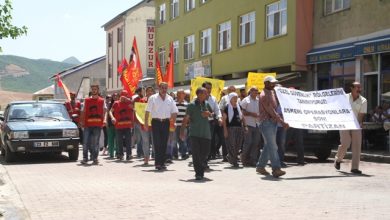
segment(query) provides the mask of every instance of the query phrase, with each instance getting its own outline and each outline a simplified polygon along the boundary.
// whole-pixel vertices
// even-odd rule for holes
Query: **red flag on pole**
[[[128,73],[128,63],[126,59],[127,58],[123,58],[123,59],[119,67],[118,68],[118,74],[122,75],[121,76],[120,79],[125,90],[128,91],[129,94],[132,95],[131,90],[128,83],[126,82],[129,82]]]
[[[134,37],[133,44],[129,61],[129,65],[128,65],[126,74],[123,74],[122,76],[124,80],[122,80],[124,87],[129,89],[128,91],[130,95],[134,94],[138,84],[139,80],[142,79],[143,73],[142,75],[142,70],[139,57],[139,54],[136,41],[136,37]]]
[[[58,87],[63,89],[65,97],[66,97],[67,101],[70,101],[71,100],[70,95],[69,89],[67,87],[63,82],[61,79],[59,74],[56,74],[57,85]]]
[[[169,56],[168,61],[166,65],[166,73],[164,77],[163,81],[168,83],[168,88],[173,88],[174,86],[174,69],[173,48],[173,44],[174,43],[170,42],[169,52]]]
[[[158,86],[161,82],[163,82],[162,72],[160,62],[157,51],[155,52],[156,62],[156,82]]]

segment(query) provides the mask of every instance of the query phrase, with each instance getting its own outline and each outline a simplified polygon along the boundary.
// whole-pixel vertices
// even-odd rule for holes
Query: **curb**
[[[361,161],[371,162],[384,163],[390,163],[390,156],[378,154],[372,153],[361,153]],[[347,152],[345,156],[345,159],[350,159],[352,158],[352,154],[351,152]],[[330,157],[334,159],[337,152],[336,150],[332,150]]]

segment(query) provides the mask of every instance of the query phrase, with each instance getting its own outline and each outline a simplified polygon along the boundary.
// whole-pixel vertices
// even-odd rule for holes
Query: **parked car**
[[[45,152],[52,152],[56,153],[67,152],[70,160],[77,160],[79,155],[79,131],[76,125],[70,118],[63,103],[52,101],[19,101],[8,104],[4,112],[4,116],[0,116],[0,134],[1,138],[0,142],[1,154],[4,155],[6,162],[10,162],[16,159],[17,154],[21,154]]]
[[[331,154],[331,149],[337,149],[339,142],[339,131],[335,131],[331,130],[327,131],[323,130],[312,130],[302,129],[302,135],[304,148],[305,152],[310,152],[314,154],[319,160],[324,161],[328,159]],[[286,140],[286,150],[291,152],[295,152],[295,144],[297,144],[296,138],[298,137],[293,136],[291,140]]]

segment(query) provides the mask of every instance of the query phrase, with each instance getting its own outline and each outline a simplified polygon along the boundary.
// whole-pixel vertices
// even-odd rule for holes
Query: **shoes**
[[[171,159],[167,159],[166,162],[167,163],[171,163],[169,164],[173,163]]]
[[[353,169],[352,168],[351,173],[356,174],[362,174],[362,171],[358,169]]]
[[[87,164],[88,162],[88,160],[87,159],[83,159],[81,162],[80,160],[81,164]]]
[[[278,177],[282,176],[286,174],[286,172],[281,170],[282,169],[276,169],[272,171],[272,176],[277,178]]]
[[[300,161],[296,163],[298,164],[296,165],[300,166],[304,166],[306,163],[307,165],[307,163],[303,161]]]
[[[239,168],[239,164],[237,162],[232,164],[234,168]]]
[[[257,167],[256,170],[257,173],[264,175],[270,175],[270,174],[266,169],[261,167]]]
[[[335,169],[340,170],[340,163],[342,162],[337,162],[339,161],[335,160],[334,165]]]
[[[123,156],[119,156],[118,160],[119,158],[119,160],[123,160]]]
[[[99,164],[98,160],[93,160],[92,166],[93,165],[98,165]]]
[[[287,166],[287,164],[283,162],[281,162],[281,166],[282,168],[286,168]]]
[[[222,162],[228,162],[228,160],[226,156],[223,156],[223,158]]]
[[[205,173],[206,172],[210,171],[210,169],[209,165],[205,165],[204,168]]]
[[[189,156],[188,155],[184,155],[180,158],[183,160],[185,160],[189,158]]]
[[[195,176],[195,180],[203,180],[203,176],[197,175]]]
[[[131,156],[129,155],[126,156],[126,161],[129,161],[131,158]]]

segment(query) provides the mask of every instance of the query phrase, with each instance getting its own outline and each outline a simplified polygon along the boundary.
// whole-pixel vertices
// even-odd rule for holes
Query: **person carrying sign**
[[[286,172],[281,170],[281,166],[277,150],[278,148],[276,141],[277,123],[281,123],[283,127],[287,128],[290,126],[277,114],[276,109],[278,105],[276,95],[274,89],[275,86],[278,81],[272,76],[268,76],[264,78],[264,90],[261,92],[259,100],[260,122],[260,127],[264,141],[264,146],[256,166],[256,172],[265,175],[269,175],[269,172],[264,168],[267,164],[268,160],[271,160],[272,174],[275,178],[286,174]]]
[[[355,174],[362,174],[362,170],[359,170],[359,166],[361,150],[362,136],[362,132],[361,127],[362,129],[364,115],[367,113],[367,99],[360,95],[361,91],[361,86],[359,82],[353,82],[351,88],[351,93],[347,93],[347,97],[351,105],[353,111],[360,125],[360,129],[354,130],[340,130],[340,144],[337,153],[335,157],[334,167],[338,170],[340,169],[340,165],[345,155],[348,148],[351,147],[352,149],[352,157],[351,172]]]

